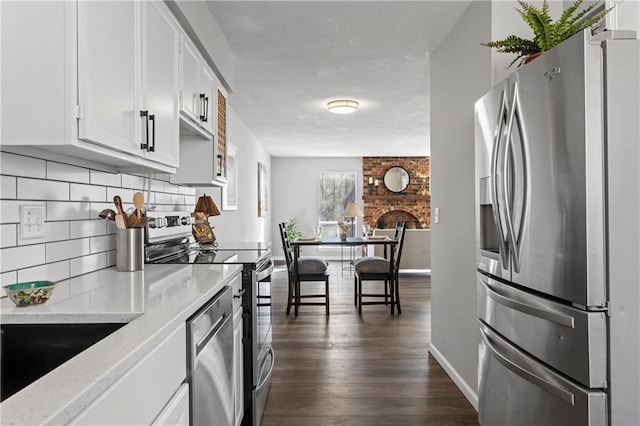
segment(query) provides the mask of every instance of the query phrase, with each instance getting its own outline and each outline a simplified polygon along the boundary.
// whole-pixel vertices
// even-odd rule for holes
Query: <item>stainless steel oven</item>
[[[191,238],[191,220],[189,212],[148,212],[151,218],[146,234],[145,258],[147,263],[183,263],[238,264],[242,265],[242,275],[244,390],[245,411],[242,425],[258,426],[260,423],[271,381],[275,359],[272,343],[271,283],[270,278],[273,268],[270,242],[218,242],[214,248],[208,247],[202,248]]]

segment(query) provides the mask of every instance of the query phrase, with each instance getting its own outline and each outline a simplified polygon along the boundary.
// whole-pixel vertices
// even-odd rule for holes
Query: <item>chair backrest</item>
[[[399,222],[396,226],[395,232],[396,238],[398,242],[395,247],[394,258],[394,273],[397,275],[400,267],[401,258],[403,247],[404,240],[406,229],[406,222]]]
[[[292,258],[290,240],[289,242],[288,236],[286,232],[286,223],[278,223],[283,247],[283,250],[288,271],[291,271]]]

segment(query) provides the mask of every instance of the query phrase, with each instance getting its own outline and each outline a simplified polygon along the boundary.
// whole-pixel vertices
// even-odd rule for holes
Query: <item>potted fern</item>
[[[584,0],[576,0],[572,5],[565,9],[558,20],[554,22],[550,14],[548,2],[544,0],[541,9],[521,0],[517,0],[521,9],[515,8],[521,17],[533,31],[534,39],[528,39],[514,35],[510,35],[502,40],[480,43],[484,46],[497,49],[498,52],[516,54],[517,56],[508,67],[519,61],[519,65],[523,65],[548,50],[575,34],[601,21],[611,8],[605,10],[588,18],[584,19],[592,10],[601,4],[601,0],[596,1],[587,7],[580,9]]]

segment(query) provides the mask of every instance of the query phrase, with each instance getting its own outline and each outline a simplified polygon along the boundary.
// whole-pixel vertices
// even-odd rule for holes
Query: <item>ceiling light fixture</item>
[[[334,100],[327,103],[327,107],[330,112],[338,114],[347,114],[355,112],[358,108],[359,102],[352,100],[344,99],[342,100]]]

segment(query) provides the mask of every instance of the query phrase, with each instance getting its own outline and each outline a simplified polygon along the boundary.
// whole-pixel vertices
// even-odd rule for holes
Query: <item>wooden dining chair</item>
[[[297,259],[294,259],[293,248],[287,236],[285,224],[280,222],[279,226],[288,273],[288,294],[286,315],[289,315],[291,307],[293,304],[296,317],[298,314],[299,306],[306,305],[325,306],[327,316],[330,311],[329,294],[329,276],[328,263],[324,258],[315,256],[301,256]],[[325,282],[325,294],[301,294],[301,282]],[[309,299],[311,298],[323,298],[323,302],[313,301],[308,301],[302,302],[301,299]],[[297,274],[294,262],[298,263]]]
[[[354,293],[355,303],[358,307],[359,314],[362,314],[362,305],[385,304],[391,304],[391,314],[394,314],[395,308],[401,313],[401,309],[399,293],[399,270],[406,227],[406,223],[402,222],[396,225],[397,244],[393,248],[393,262],[385,257],[377,256],[369,256],[358,259],[354,262],[355,273],[354,276]],[[384,281],[383,293],[363,293],[363,281]],[[363,300],[363,296],[369,299],[377,299],[382,298],[385,300]]]

